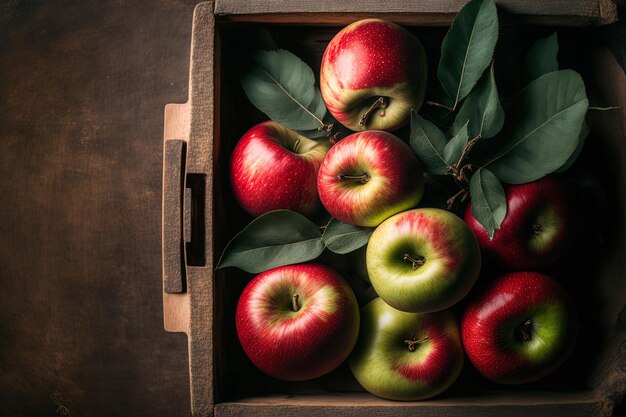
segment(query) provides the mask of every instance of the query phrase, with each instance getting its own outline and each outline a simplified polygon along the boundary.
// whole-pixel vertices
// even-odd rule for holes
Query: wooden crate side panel
[[[213,333],[213,200],[212,192],[213,186],[213,175],[214,89],[214,37],[215,25],[213,11],[213,2],[206,2],[198,5],[195,9],[191,50],[190,89],[191,120],[186,171],[191,174],[205,175],[204,192],[204,254],[205,264],[198,266],[188,266],[188,290],[190,299],[189,348],[189,356],[192,412],[194,416],[209,416],[213,414],[214,394]]]
[[[320,417],[392,416],[397,417],[421,416],[444,417],[464,417],[468,416],[485,417],[524,417],[528,416],[539,417],[607,417],[611,415],[611,411],[603,400],[595,398],[593,392],[581,391],[568,393],[550,392],[538,392],[516,393],[507,392],[491,393],[478,396],[461,398],[444,396],[425,401],[409,402],[388,401],[366,393],[345,393],[330,395],[275,396],[262,398],[251,398],[238,402],[218,404],[215,411],[215,417],[237,417],[241,416],[272,417],[278,415],[282,417],[297,417],[305,415],[314,415]]]
[[[387,2],[382,6],[380,1],[372,0],[355,0],[345,1],[323,0],[312,2],[304,2],[297,0],[266,1],[260,0],[239,1],[235,0],[215,0],[215,15],[230,16],[293,14],[307,14],[315,20],[316,13],[325,15],[319,20],[333,19],[333,14],[350,13],[402,15],[407,14],[419,19],[416,23],[450,23],[456,14],[467,2],[466,0],[407,0]],[[520,15],[525,15],[539,23],[552,24],[556,23],[575,25],[607,24],[617,21],[617,8],[611,0],[554,0],[550,1],[540,0],[501,0],[496,2],[504,12]],[[429,22],[429,15],[433,15],[435,19]],[[421,20],[420,16],[427,16]]]
[[[626,159],[626,75],[613,55],[608,49],[603,48],[596,52],[590,59],[592,69],[588,87],[591,105],[601,107],[616,107],[606,111],[590,110],[589,122],[593,133],[602,138],[609,154],[613,155],[616,160],[612,173],[615,210],[620,215],[611,226],[618,232],[612,246],[612,254],[603,266],[602,276],[612,278],[602,280],[600,290],[602,294],[612,294],[605,301],[607,317],[600,319],[614,324],[604,341],[606,345],[602,357],[602,361],[596,367],[597,371],[590,382],[607,398],[617,403],[623,396],[626,391],[626,263],[623,256],[626,251],[626,225],[624,219],[626,215]]]

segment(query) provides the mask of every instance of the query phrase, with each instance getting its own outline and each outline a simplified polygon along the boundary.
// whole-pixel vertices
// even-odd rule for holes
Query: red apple
[[[236,145],[231,156],[230,167],[232,189],[237,200],[247,213],[256,216],[275,209],[289,209],[311,217],[321,207],[317,191],[317,174],[321,163],[331,145],[329,141],[314,141],[303,136],[272,121],[268,121],[256,125],[246,132]]]
[[[342,222],[360,226],[375,227],[391,215],[415,207],[419,202],[424,192],[424,180],[422,171],[416,156],[407,144],[392,134],[381,131],[366,131],[352,134],[335,144],[328,152],[320,168],[318,178],[318,191],[322,204],[331,215]]]
[[[407,30],[393,23],[379,19],[366,19],[352,23],[335,35],[328,45],[322,59],[320,78],[321,93],[329,111],[340,123],[352,130],[359,131],[372,129],[385,130],[393,130],[405,124],[409,119],[411,109],[419,110],[423,101],[427,71],[424,48],[417,38]]]
[[[576,332],[576,317],[574,304],[560,284],[548,276],[535,272],[514,272],[498,278],[473,300],[469,304],[462,318],[462,338],[466,353],[477,370],[488,378],[496,382],[510,384],[533,382],[546,376],[559,367],[566,359],[574,344]]]
[[[395,400],[422,400],[438,395],[452,385],[459,375],[463,365],[464,358],[457,321],[449,311],[442,311],[435,313],[408,313],[395,310],[377,297],[361,309],[361,329],[357,343],[349,360],[350,367],[356,379],[366,390],[380,397]]]
[[[236,325],[238,336],[245,353],[255,366],[270,376],[280,379],[293,381],[313,379],[332,371],[347,358],[355,344],[359,327],[359,312],[355,295],[346,281],[332,269],[320,264],[300,264],[276,268],[259,274],[245,287],[238,302],[236,314]]]
[[[507,213],[499,230],[496,230],[494,237],[490,239],[487,230],[475,219],[470,202],[463,217],[476,236],[486,260],[506,270],[539,270],[549,266],[559,259],[567,247],[571,229],[571,212],[564,186],[553,177],[545,177],[537,181],[518,185],[504,185],[507,203]]]

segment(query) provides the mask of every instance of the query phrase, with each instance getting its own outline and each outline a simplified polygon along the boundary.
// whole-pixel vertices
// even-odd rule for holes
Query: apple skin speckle
[[[341,36],[337,36],[328,44],[325,60],[339,80],[342,87],[351,89],[368,88],[372,86],[385,87],[390,87],[397,83],[402,82],[418,71],[418,63],[411,60],[415,55],[413,48],[415,42],[410,42],[412,35],[403,29],[392,23],[377,19],[367,19],[345,28]],[[363,65],[370,62],[372,65]]]
[[[329,43],[323,56],[320,72],[320,87],[323,98],[329,111],[340,123],[354,131],[373,130],[392,131],[407,123],[411,109],[419,110],[423,102],[427,73],[426,58],[424,48],[417,38],[406,29],[391,22],[379,19],[365,19],[353,23],[340,31]],[[383,111],[367,111],[381,96],[384,100]]]

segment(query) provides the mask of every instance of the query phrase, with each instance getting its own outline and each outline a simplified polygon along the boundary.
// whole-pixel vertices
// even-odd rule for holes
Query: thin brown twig
[[[446,201],[447,207],[448,210],[452,209],[456,201],[459,197],[460,196],[462,196],[461,200],[464,201],[467,196],[468,192],[468,191],[464,189],[460,189],[456,194],[451,197]]]
[[[435,107],[442,108],[447,110],[450,112],[454,112],[454,109],[440,103],[432,101],[425,101],[425,104],[428,105]]]

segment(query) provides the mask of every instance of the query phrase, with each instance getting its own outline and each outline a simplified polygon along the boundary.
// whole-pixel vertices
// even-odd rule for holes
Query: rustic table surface
[[[144,415],[185,416],[190,412],[185,336],[163,332],[161,288],[161,195],[163,107],[168,102],[185,102],[188,92],[189,48],[194,0],[97,0],[11,1],[0,4],[0,415],[7,416],[140,416]],[[623,65],[626,60],[626,25],[622,23],[605,28],[607,42]]]
[[[188,90],[189,48],[194,1],[187,0],[52,1],[3,1],[0,11],[0,416],[139,416],[143,415],[182,416],[190,414],[186,344],[184,335],[163,332],[161,284],[161,200],[163,113],[165,103],[186,101]]]

